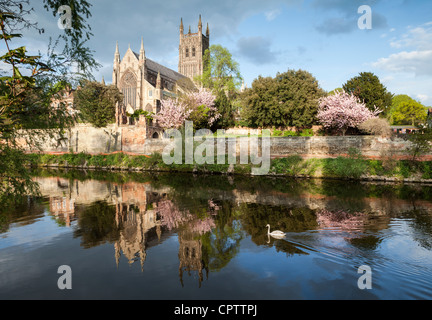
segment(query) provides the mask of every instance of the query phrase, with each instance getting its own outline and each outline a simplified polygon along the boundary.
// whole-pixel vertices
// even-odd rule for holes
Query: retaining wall
[[[147,138],[146,127],[130,126],[120,127],[113,125],[103,128],[96,128],[89,125],[77,125],[65,134],[65,139],[61,140],[57,137],[41,142],[41,151],[47,153],[84,152],[93,154],[102,153],[123,152],[133,154],[144,154],[161,153],[171,140],[162,138],[157,139]],[[398,137],[392,139],[375,136],[315,136],[311,137],[270,137],[270,157],[283,157],[291,155],[300,155],[304,157],[334,157],[348,154],[350,148],[356,148],[366,157],[374,158],[391,155],[397,158],[403,158],[408,156],[407,148],[410,146],[410,142]],[[240,154],[240,143],[248,144],[257,137],[242,137],[240,138],[228,138],[224,139],[225,146],[232,144],[236,144],[236,153]],[[27,152],[38,151],[26,147]],[[216,155],[217,140],[214,139]],[[258,137],[258,146],[261,146],[261,141]],[[424,158],[432,158],[432,153]]]

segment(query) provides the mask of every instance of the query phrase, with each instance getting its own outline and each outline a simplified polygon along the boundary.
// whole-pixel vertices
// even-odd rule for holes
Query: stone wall
[[[43,152],[52,153],[77,152],[84,152],[93,154],[102,153],[123,152],[133,154],[144,154],[161,153],[170,142],[169,139],[160,138],[156,139],[148,138],[148,133],[145,126],[128,126],[120,127],[113,125],[103,128],[97,128],[87,125],[78,125],[67,132],[64,140],[55,139],[49,139],[41,144]],[[300,155],[304,157],[334,157],[348,154],[351,147],[361,151],[364,156],[372,158],[380,157],[384,155],[391,155],[401,158],[408,156],[407,149],[411,143],[403,139],[397,137],[390,139],[375,136],[315,136],[311,137],[270,137],[270,157],[283,157],[293,155]],[[224,138],[225,147],[229,144],[236,144],[236,152],[239,156],[241,143],[248,145],[252,139],[258,139],[258,146],[261,146],[260,138],[252,137],[231,138]],[[216,146],[217,141],[215,138],[215,155],[217,150]],[[432,158],[432,153],[426,157]],[[27,151],[35,151],[28,148]]]

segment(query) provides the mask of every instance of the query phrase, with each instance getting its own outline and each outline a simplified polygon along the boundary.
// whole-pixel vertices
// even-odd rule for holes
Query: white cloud
[[[276,9],[266,12],[265,13],[266,20],[271,21],[275,19],[281,12],[281,10],[279,9]]]
[[[429,100],[430,97],[428,95],[422,94],[417,94],[416,97],[421,102],[424,104],[425,103]]]
[[[408,27],[408,31],[399,38],[392,38],[389,43],[392,48],[399,49],[406,49],[387,57],[381,58],[372,64],[373,66],[390,72],[407,73],[413,74],[417,76],[432,76],[432,22],[429,22],[416,27]]]
[[[424,51],[409,51],[411,52],[404,51],[399,53],[393,54],[386,58],[380,58],[379,60],[372,64],[375,67],[392,72],[413,73],[416,75],[421,75],[432,76],[432,50],[426,50]]]
[[[395,48],[404,48],[408,47],[411,48],[415,48],[418,50],[432,50],[432,22],[429,22],[414,28],[409,28],[409,31],[407,33],[403,34],[401,39],[395,39],[390,42],[390,45]]]
[[[418,26],[409,26],[404,34],[397,37],[395,36],[388,40],[390,47],[395,49],[396,52],[386,57],[381,57],[370,65],[383,71],[382,77],[383,81],[390,90],[396,94],[400,93],[407,94],[418,99],[425,105],[432,105],[432,96],[429,94],[432,81],[432,21]]]

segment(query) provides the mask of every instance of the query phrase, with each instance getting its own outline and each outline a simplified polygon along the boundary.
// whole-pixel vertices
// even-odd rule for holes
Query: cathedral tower
[[[189,25],[189,31],[185,35],[184,30],[183,21],[181,18],[180,31],[179,57],[178,72],[193,80],[197,76],[203,74],[204,68],[204,54],[207,49],[209,49],[209,36],[210,38],[208,23],[205,36],[202,32],[203,28],[202,27],[201,15],[200,14],[198,25],[198,33],[191,33],[191,29]]]

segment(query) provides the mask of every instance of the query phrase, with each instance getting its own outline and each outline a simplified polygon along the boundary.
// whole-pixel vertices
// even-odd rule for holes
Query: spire
[[[116,63],[120,63],[120,56],[119,52],[118,41],[116,43],[116,48],[115,52],[114,61]]]
[[[182,18],[181,17],[180,31],[181,34],[183,34],[184,30]]]
[[[199,19],[198,26],[199,31],[202,32],[202,26],[201,15],[199,15]]]
[[[141,46],[140,50],[139,59],[141,61],[145,59],[145,52],[144,47],[143,38],[141,38]]]
[[[102,80],[101,82],[104,86],[105,84],[104,77],[102,75]]]
[[[206,35],[208,38],[210,33],[209,30],[209,26],[207,22]]]
[[[191,34],[191,26],[189,24],[189,32],[187,33]]]

